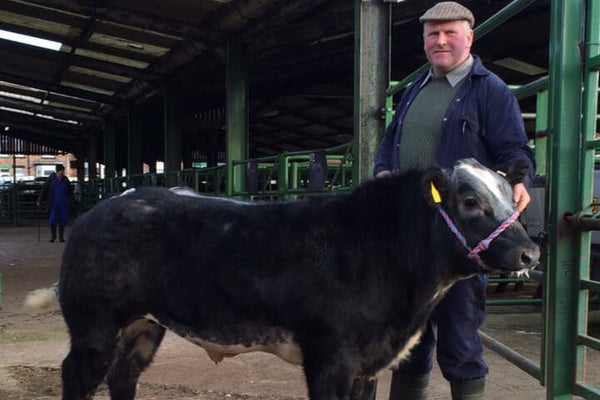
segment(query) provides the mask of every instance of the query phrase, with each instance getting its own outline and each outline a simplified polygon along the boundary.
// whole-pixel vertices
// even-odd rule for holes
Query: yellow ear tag
[[[441,203],[441,197],[439,192],[432,182],[431,183],[431,192],[434,203],[438,204]]]

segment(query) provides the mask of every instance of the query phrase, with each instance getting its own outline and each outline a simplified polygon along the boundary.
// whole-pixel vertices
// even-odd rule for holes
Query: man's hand
[[[513,198],[516,204],[517,208],[520,213],[524,211],[527,206],[530,202],[531,199],[524,184],[522,183],[518,183],[513,186]]]
[[[383,170],[385,171],[380,171],[380,172],[376,174],[375,178],[381,178],[389,176],[392,176],[392,172],[388,170]]]

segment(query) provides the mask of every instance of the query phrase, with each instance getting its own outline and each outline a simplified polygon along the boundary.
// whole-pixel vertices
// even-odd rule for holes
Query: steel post
[[[105,172],[104,177],[110,179],[115,177],[116,144],[116,130],[114,122],[108,120],[105,125],[104,136],[103,135],[104,143],[104,158]]]
[[[245,190],[245,164],[233,166],[233,160],[244,160],[248,158],[248,127],[249,123],[248,110],[248,92],[246,62],[246,49],[242,43],[233,41],[228,44],[226,74],[226,129],[227,195],[231,196],[234,192],[241,192]]]
[[[142,128],[142,114],[140,110],[136,108],[130,108],[128,114],[128,155],[127,172],[128,180],[131,180],[134,175],[138,175],[143,173],[142,152],[143,135]]]
[[[563,218],[564,214],[579,208],[577,179],[580,169],[579,156],[580,140],[581,90],[582,84],[580,47],[583,37],[583,0],[551,0],[550,42],[549,117],[548,123],[549,157],[548,173],[549,181],[548,209],[549,254],[546,275],[544,315],[544,370],[547,399],[571,399],[574,387],[575,339],[577,315],[574,311],[577,305],[578,273],[578,262],[580,238]]]
[[[580,149],[580,156],[581,162],[578,199],[579,198],[578,210],[585,210],[592,202],[593,194],[595,150],[588,148],[586,144],[596,139],[597,124],[598,90],[598,72],[589,62],[600,55],[600,1],[595,1],[587,1],[585,45],[583,105],[582,134],[582,143]],[[581,385],[585,385],[585,362],[587,346],[594,347],[594,342],[587,340],[588,314],[588,302],[589,292],[582,287],[579,288],[577,301],[578,311],[576,361],[576,384],[574,393],[591,398],[588,393],[583,393]],[[579,279],[590,279],[590,256],[591,234],[587,231],[582,231],[579,246]],[[596,399],[600,392],[596,389]],[[586,390],[593,390],[589,386]]]
[[[354,58],[354,146],[353,185],[357,185],[362,181],[372,176],[377,146],[383,134],[385,127],[385,121],[382,114],[385,110],[386,100],[386,90],[389,82],[390,60],[390,30],[391,18],[390,5],[380,0],[369,1],[355,0],[355,35]]]
[[[173,187],[178,185],[176,174],[173,172],[181,170],[182,152],[182,139],[179,114],[179,92],[176,82],[168,82],[164,88],[164,153],[165,160],[164,167],[165,179],[164,183],[165,187]]]
[[[537,92],[536,107],[535,134],[535,158],[537,166],[537,175],[546,175],[547,171],[547,140],[545,132],[547,131],[548,121],[548,91]],[[543,136],[540,134],[544,133]]]

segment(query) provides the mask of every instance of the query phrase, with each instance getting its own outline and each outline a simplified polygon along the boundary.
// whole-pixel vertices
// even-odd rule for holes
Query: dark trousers
[[[484,321],[486,314],[486,287],[489,275],[481,273],[469,279],[456,282],[440,302],[434,311],[428,323],[419,345],[412,349],[408,360],[400,364],[398,371],[403,374],[422,375],[429,373],[432,368],[432,358],[437,336],[437,360],[444,377],[451,382],[460,382],[484,377],[488,372],[488,368],[483,358],[483,346],[478,333],[478,329]]]
[[[59,225],[66,226],[68,221],[70,210],[70,206],[67,201],[57,202],[56,201],[51,205],[50,212],[49,221],[50,225]]]

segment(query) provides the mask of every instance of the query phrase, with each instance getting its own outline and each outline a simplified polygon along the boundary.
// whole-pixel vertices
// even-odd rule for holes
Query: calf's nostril
[[[535,248],[530,250],[526,250],[521,253],[521,259],[520,257],[521,262],[524,267],[529,267],[534,265],[538,262],[540,254],[539,248]]]

